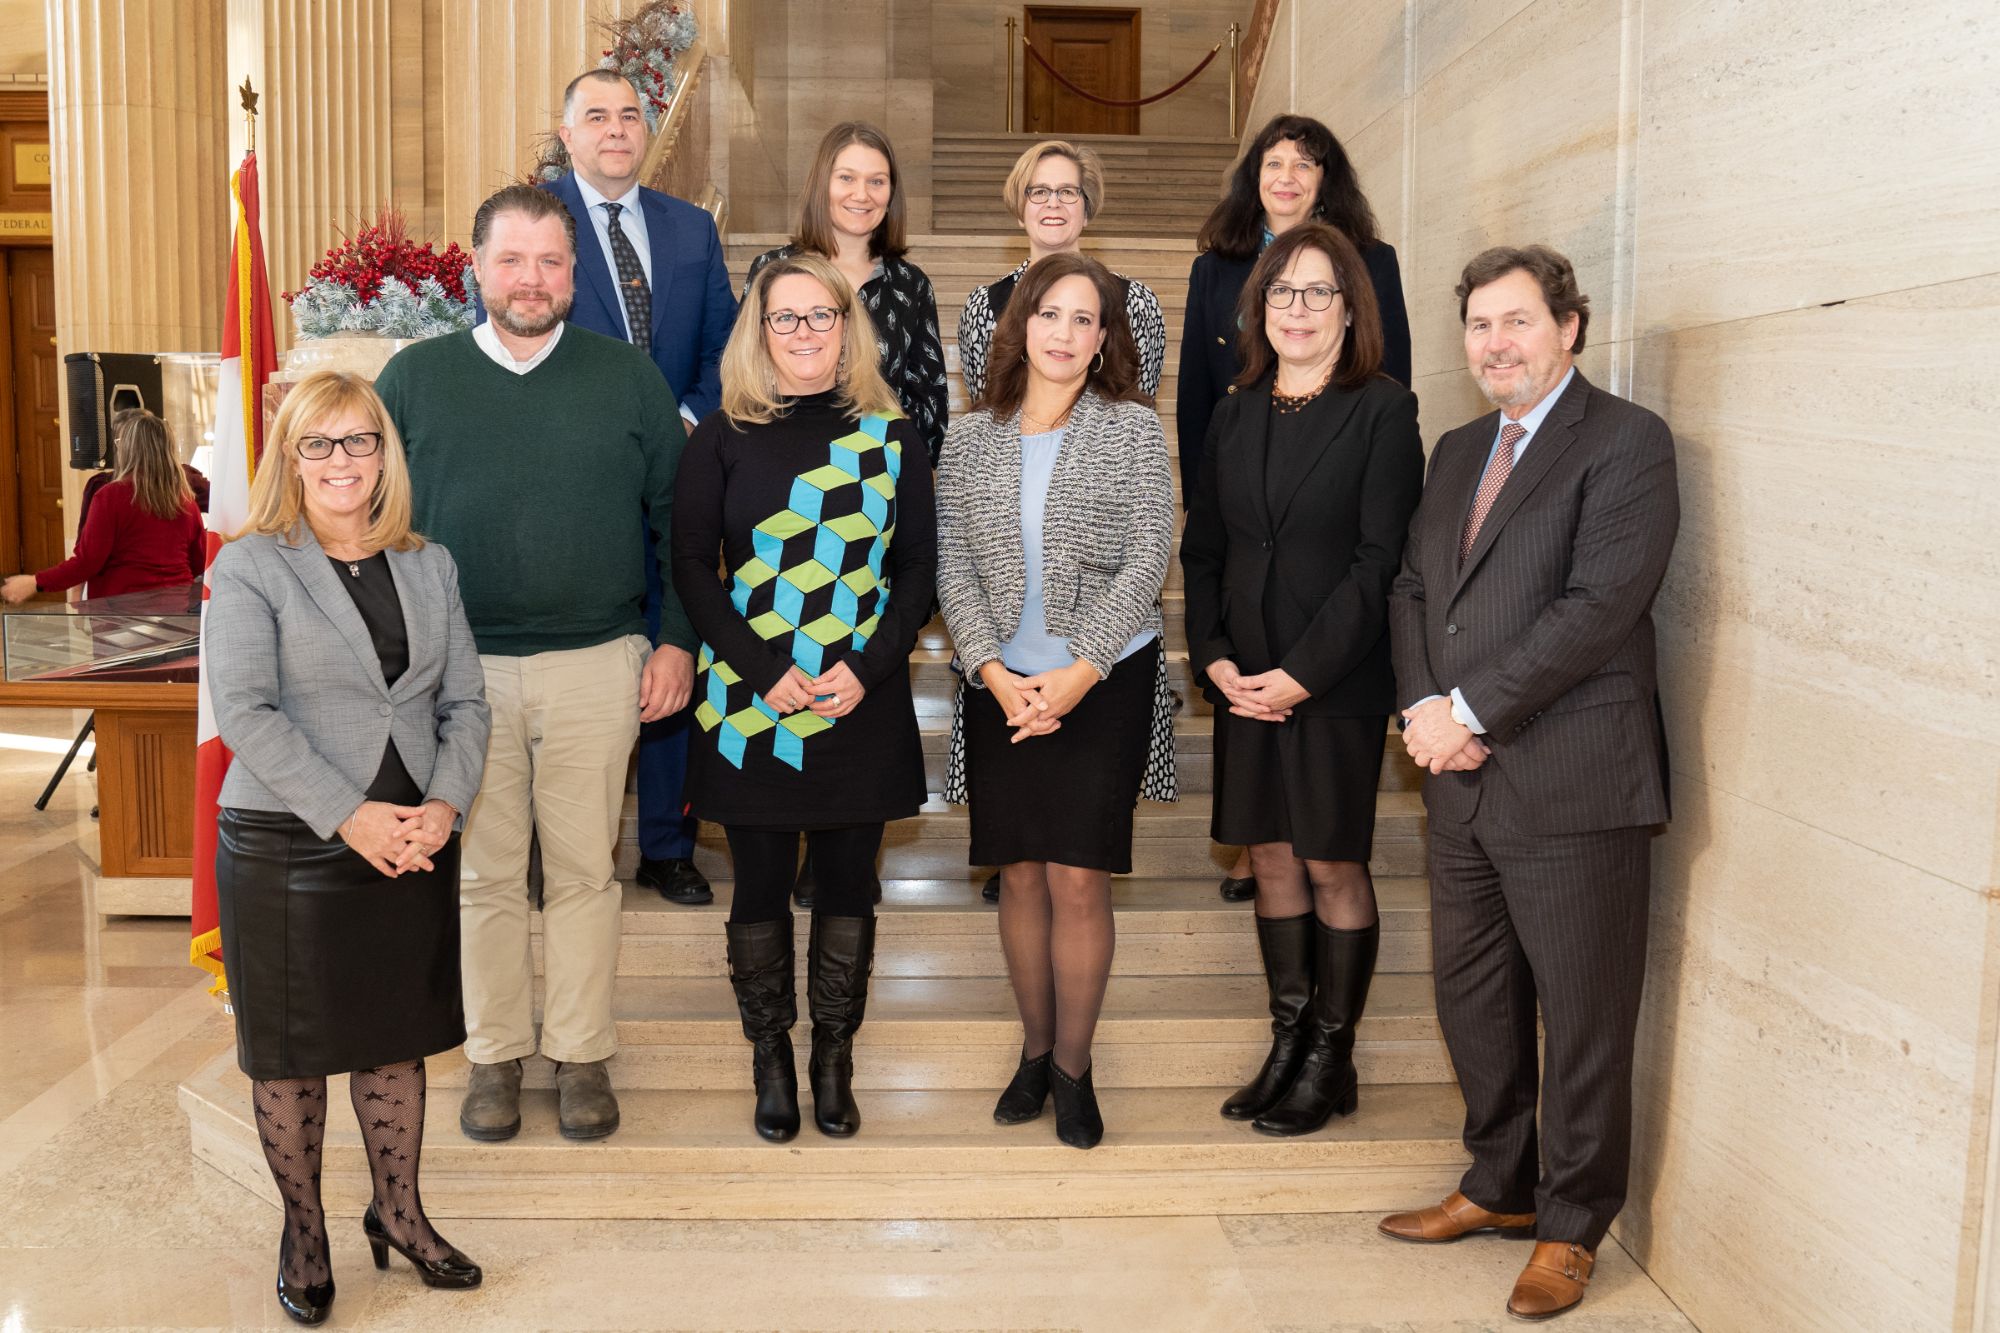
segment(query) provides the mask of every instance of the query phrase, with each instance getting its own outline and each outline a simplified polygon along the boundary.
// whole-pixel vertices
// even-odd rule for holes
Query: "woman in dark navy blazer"
[[[1279,115],[1265,126],[1232,172],[1227,193],[1207,218],[1197,239],[1199,253],[1191,268],[1181,349],[1176,411],[1183,503],[1188,503],[1200,471],[1212,414],[1240,373],[1237,345],[1237,301],[1254,263],[1271,240],[1307,220],[1324,222],[1340,230],[1360,253],[1372,287],[1382,333],[1380,372],[1408,388],[1411,380],[1410,333],[1395,250],[1378,236],[1375,219],[1352,165],[1338,140],[1320,121],[1300,115]],[[1246,901],[1255,895],[1255,884],[1245,852],[1219,886],[1225,901]]]
[[[1272,242],[1254,267],[1239,301],[1243,370],[1216,411],[1182,546],[1190,662],[1215,706],[1213,838],[1252,849],[1258,932],[1269,989],[1275,1043],[1261,1070],[1221,1110],[1271,1135],[1303,1135],[1356,1108],[1354,1034],[1371,982],[1380,928],[1368,866],[1387,721],[1397,702],[1388,640],[1387,599],[1424,481],[1415,396],[1380,373],[1380,330],[1363,261],[1341,232],[1308,222]]]

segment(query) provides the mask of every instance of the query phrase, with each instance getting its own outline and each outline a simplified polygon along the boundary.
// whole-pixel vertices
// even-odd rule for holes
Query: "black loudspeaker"
[[[162,415],[164,407],[161,361],[155,354],[69,353],[64,358],[67,383],[70,448],[69,464],[73,469],[90,470],[115,467],[115,444],[108,424],[115,413],[126,408],[141,408]]]

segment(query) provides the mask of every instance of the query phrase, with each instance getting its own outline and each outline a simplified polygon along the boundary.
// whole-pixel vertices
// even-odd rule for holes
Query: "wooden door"
[[[1073,85],[1103,97],[1130,101],[1139,98],[1140,14],[1135,8],[1028,7],[1025,11],[1025,34],[1029,44]],[[1140,128],[1138,107],[1108,107],[1072,92],[1051,75],[1033,55],[1024,53],[1024,127],[1031,134],[1049,135],[1137,134]]]
[[[61,562],[66,556],[63,516],[63,448],[58,422],[60,365],[57,353],[52,250],[41,248],[16,248],[6,253],[7,291],[15,496],[19,550],[13,567],[33,572]]]

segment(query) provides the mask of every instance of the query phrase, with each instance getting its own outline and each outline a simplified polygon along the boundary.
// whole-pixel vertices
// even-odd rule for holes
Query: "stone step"
[[[1093,1045],[1093,1081],[1100,1087],[1204,1087],[1238,1084],[1253,1076],[1271,1045],[1266,989],[1262,977],[1120,977],[1110,986]],[[888,1090],[958,1089],[998,1091],[1013,1074],[1023,1039],[1008,981],[999,977],[876,978],[871,985],[866,1019],[857,1038],[855,1087]],[[720,972],[697,978],[620,978],[615,999],[619,1051],[612,1063],[613,1082],[620,1089],[727,1090],[748,1087],[749,1052],[729,981]],[[1451,1069],[1436,1021],[1430,978],[1422,975],[1384,975],[1371,990],[1367,1016],[1357,1031],[1356,1063],[1364,1083],[1429,1083],[1450,1081]],[[464,1088],[470,1068],[455,1050],[430,1060],[431,1084],[441,1088]],[[811,1028],[801,979],[799,1022],[792,1035],[803,1086]],[[555,1067],[543,1058],[524,1062],[525,1087],[552,1088]]]
[[[1147,879],[1207,879],[1220,877],[1235,857],[1231,850],[1216,847],[1209,839],[1211,797],[1205,793],[1189,793],[1173,806],[1141,801],[1134,822],[1133,875]],[[889,823],[877,872],[886,880],[937,880],[975,885],[984,881],[986,871],[967,864],[968,815],[963,807],[950,806],[933,797],[917,817]],[[1420,791],[1382,791],[1378,795],[1372,872],[1377,876],[1418,876],[1427,873]],[[721,828],[703,823],[695,861],[712,878],[722,876],[728,863],[726,843]],[[637,869],[636,798],[628,795],[621,827],[616,874],[628,882]],[[1154,968],[1134,967],[1135,971],[1248,970],[1192,958],[1186,967]],[[1410,970],[1401,964],[1385,970]]]
[[[477,1145],[462,1138],[441,1106],[424,1147],[424,1202],[431,1217],[734,1219],[1056,1217],[1231,1214],[1383,1210],[1450,1191],[1467,1161],[1458,1141],[1464,1108],[1454,1085],[1438,1084],[1364,1085],[1358,1112],[1302,1139],[1271,1139],[1216,1114],[1227,1088],[1105,1088],[1100,1100],[1108,1132],[1099,1148],[1080,1153],[1055,1139],[1052,1114],[1023,1126],[1001,1127],[991,1121],[994,1090],[872,1091],[862,1098],[863,1130],[850,1140],[825,1139],[808,1124],[793,1143],[771,1146],[753,1135],[748,1089],[701,1092],[634,1090],[621,1096],[622,1128],[609,1138],[579,1145],[559,1138],[553,1092],[534,1090],[523,1095],[523,1133],[513,1142]],[[268,1202],[277,1202],[250,1111],[247,1085],[226,1052],[180,1087],[195,1156]],[[336,1217],[357,1216],[371,1194],[367,1164],[340,1078],[334,1078],[323,1172],[325,1206]]]
[[[1222,868],[1207,877],[1186,880],[1164,907],[1144,903],[1118,879],[1118,941],[1112,969],[1117,976],[1216,976],[1257,974],[1261,967],[1249,905],[1224,903],[1215,892]],[[881,977],[1003,977],[1007,971],[997,932],[997,911],[977,896],[986,874],[961,867],[962,878],[939,877],[938,882],[956,891],[960,905],[913,915],[888,907],[897,878],[885,879],[885,907],[880,910],[875,974]],[[627,912],[619,962],[621,977],[699,977],[725,974],[724,910],[679,908],[664,903],[666,921],[685,923],[681,929],[649,931],[628,928],[634,913]],[[1420,876],[1378,874],[1383,889],[1383,932],[1378,968],[1384,974],[1427,974],[1432,964],[1427,892],[1403,896],[1409,907],[1393,908],[1387,887],[1402,882],[1424,885]],[[695,858],[715,882],[721,900],[728,864],[718,829],[713,841],[704,836]],[[541,959],[538,933],[534,944],[534,965],[539,975]],[[644,893],[627,879],[625,893]]]

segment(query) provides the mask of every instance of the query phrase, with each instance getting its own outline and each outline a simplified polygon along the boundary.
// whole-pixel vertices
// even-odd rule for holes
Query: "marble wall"
[[[1636,1176],[1618,1236],[1704,1330],[2000,1328],[1994,1049],[2000,1018],[2000,541],[2000,409],[1992,368],[2000,354],[1999,29],[1969,5],[1668,0],[1285,0],[1249,122],[1290,107],[1322,117],[1344,140],[1403,264],[1425,429],[1430,438],[1483,408],[1464,372],[1452,288],[1462,262],[1489,243],[1547,241],[1571,255],[1595,304],[1584,373],[1662,413],[1678,437],[1685,518],[1659,609],[1676,821],[1656,847],[1654,946],[1641,1036]]]

